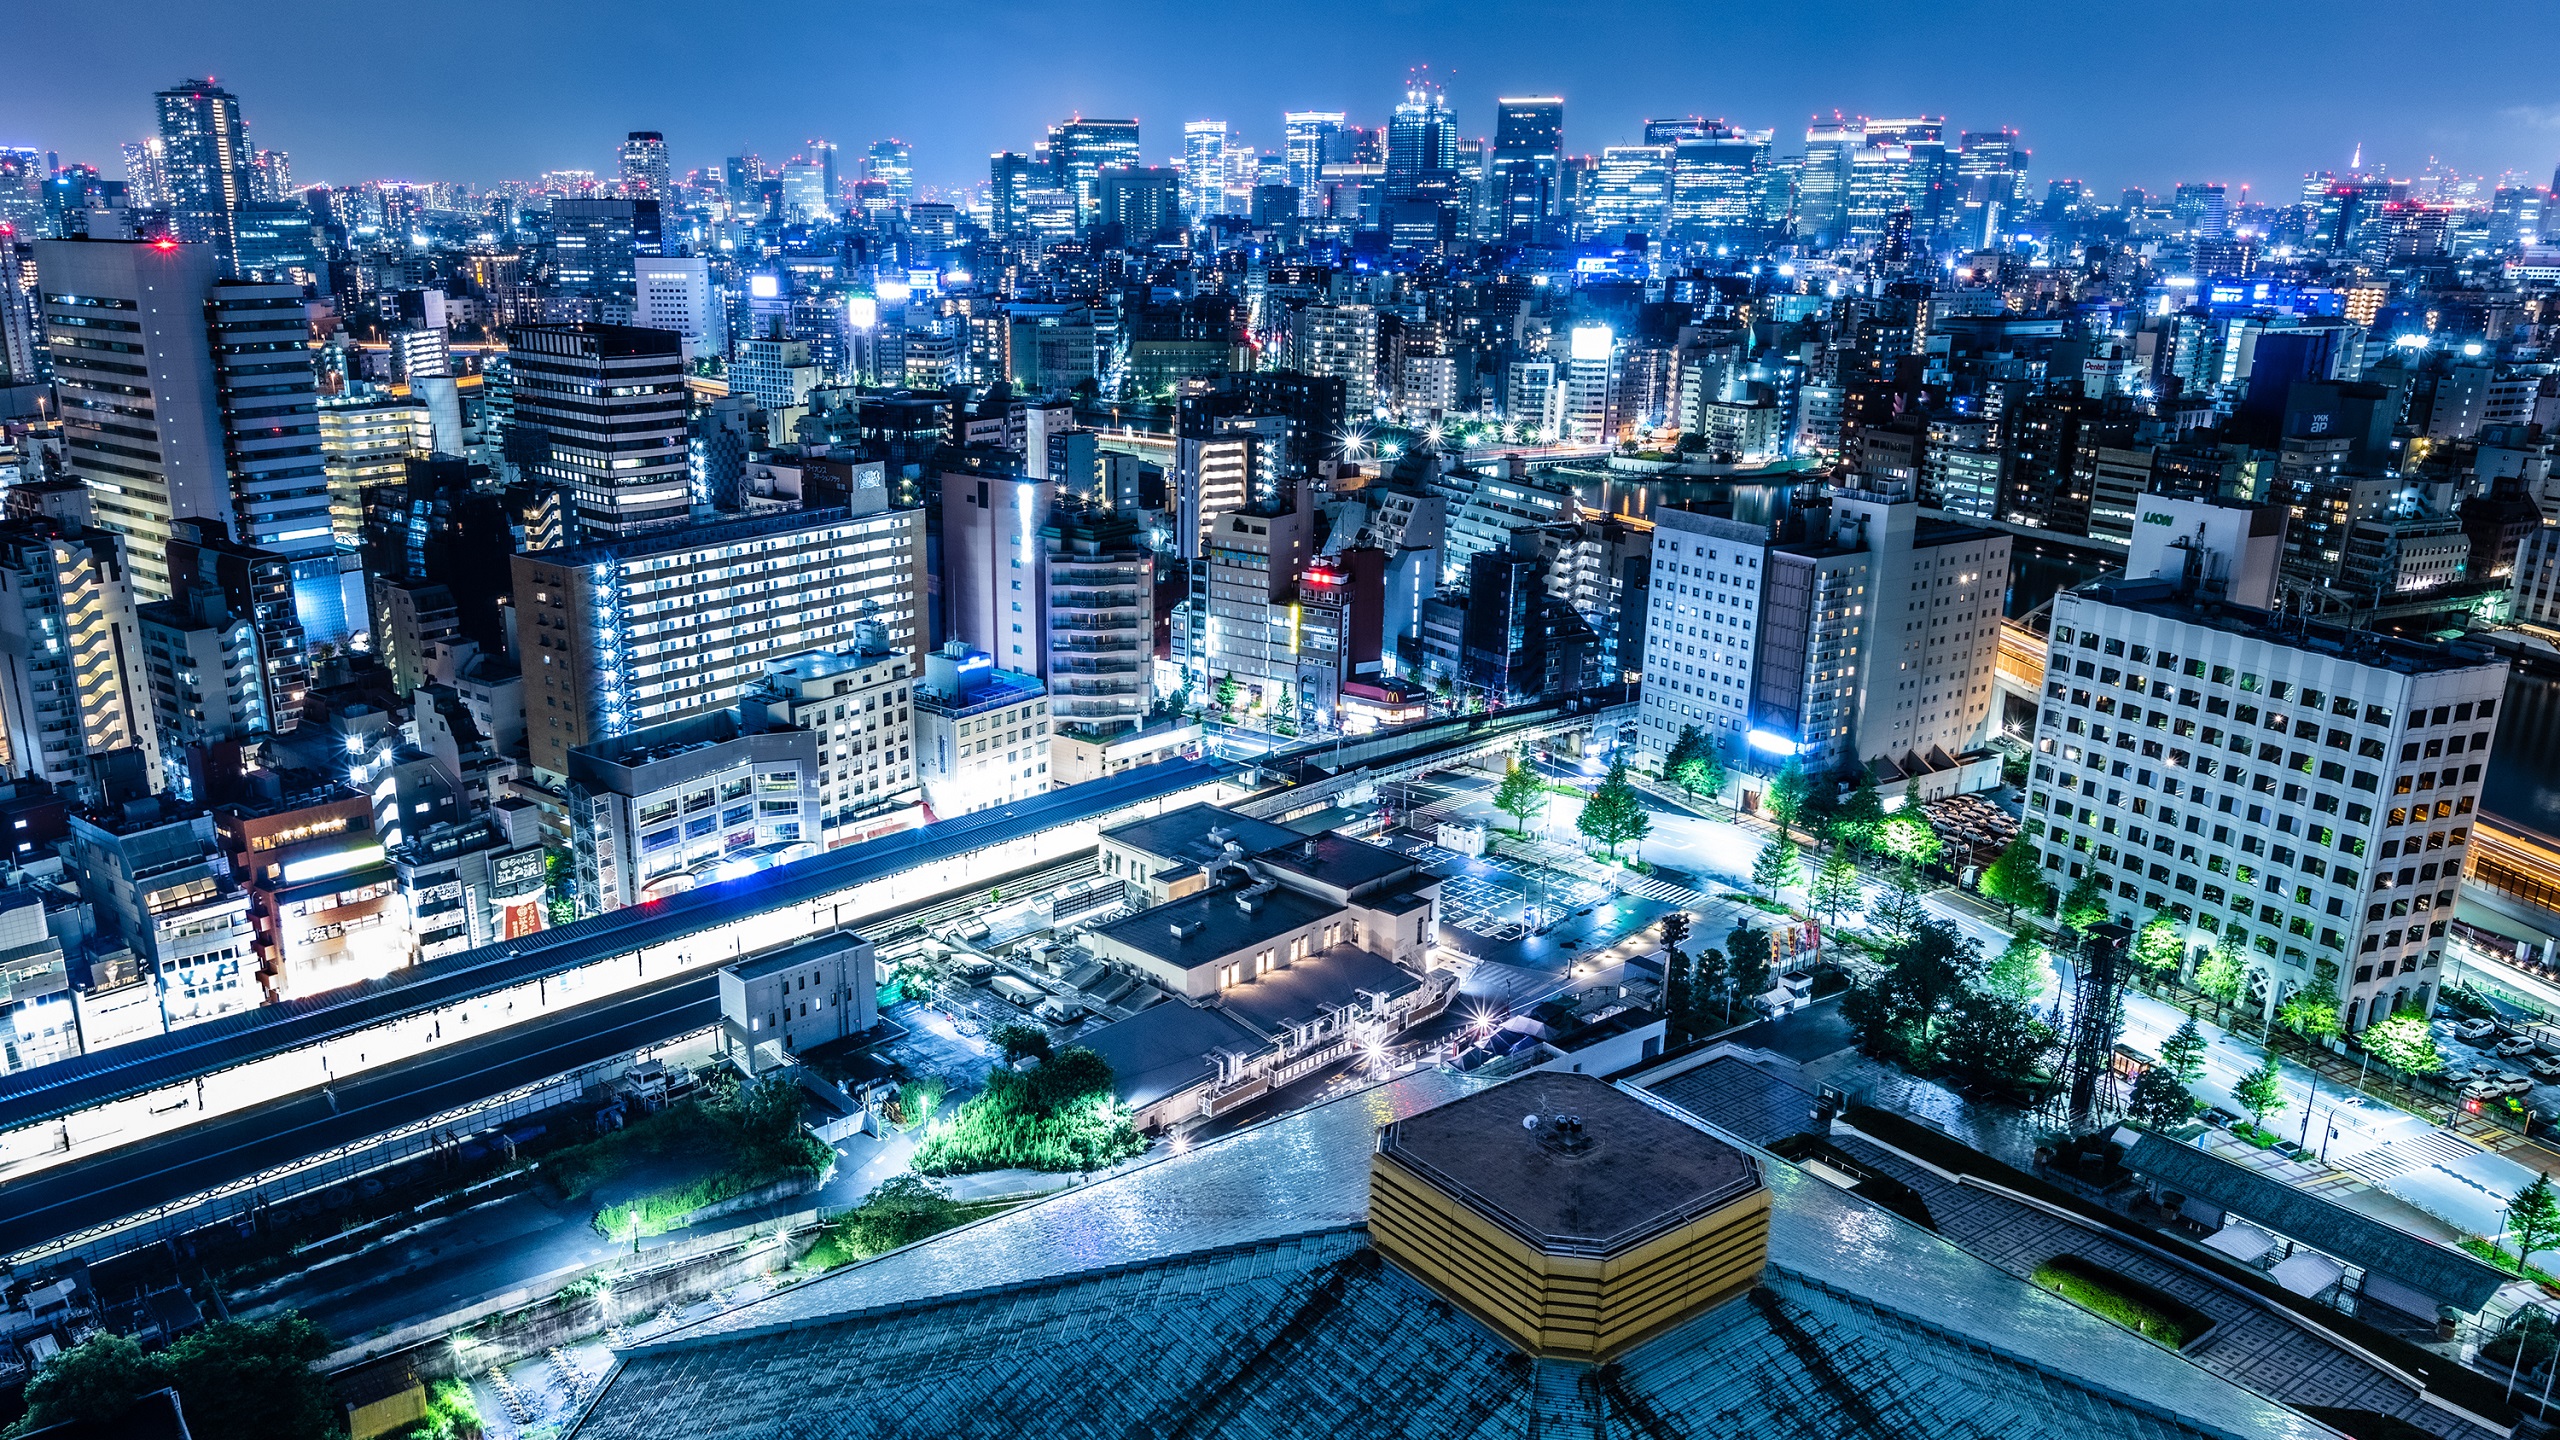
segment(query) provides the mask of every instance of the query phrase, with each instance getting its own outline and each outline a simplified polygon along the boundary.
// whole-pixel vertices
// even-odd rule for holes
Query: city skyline
[[[2100,193],[2210,179],[2278,199],[2303,172],[2345,168],[2354,153],[2403,175],[2437,161],[2469,175],[2544,174],[2560,155],[2560,95],[2518,87],[2340,87],[2308,93],[2278,76],[2351,70],[2401,13],[2378,4],[2257,6],[2243,14],[2186,5],[2121,34],[2088,17],[2030,17],[2012,5],[1974,5],[1929,28],[1877,38],[1843,7],[1645,23],[1646,53],[1695,58],[1695,68],[1629,67],[1623,27],[1523,6],[1508,25],[1432,4],[1377,8],[1319,4],[1289,34],[1265,35],[1234,22],[1140,4],[1068,21],[1030,6],[998,5],[970,46],[864,35],[843,19],[810,17],[806,43],[705,50],[690,31],[662,21],[608,24],[597,6],[546,12],[579,43],[547,58],[537,86],[519,70],[438,69],[432,92],[394,125],[349,124],[341,94],[316,88],[283,51],[246,38],[307,30],[321,13],[294,0],[255,0],[226,10],[218,33],[172,10],[165,23],[129,24],[72,16],[61,21],[68,44],[96,25],[100,64],[27,76],[0,99],[0,145],[29,146],[114,171],[119,145],[149,132],[148,94],[183,75],[211,74],[244,99],[257,145],[291,150],[301,183],[452,180],[488,184],[563,168],[608,171],[626,130],[665,132],[677,174],[751,151],[777,160],[814,135],[856,148],[893,134],[914,144],[918,183],[944,189],[981,184],[988,153],[1029,149],[1047,126],[1075,114],[1139,118],[1149,164],[1179,153],[1184,121],[1225,119],[1234,143],[1275,149],[1285,109],[1347,109],[1354,123],[1383,124],[1409,68],[1425,64],[1448,89],[1464,136],[1490,139],[1498,94],[1562,94],[1569,153],[1639,142],[1646,118],[1697,113],[1775,130],[1778,154],[1800,148],[1802,122],[1833,113],[1946,116],[1950,131],[2017,128],[2036,154],[2036,179],[2078,178]],[[2560,16],[2511,4],[2474,13],[2477,28],[2530,51],[2535,36],[2560,40]],[[2283,54],[2256,95],[2230,78],[2230,56]],[[455,16],[461,31],[499,11],[470,3]],[[981,86],[954,88],[954,66],[983,70]],[[2092,54],[2123,81],[2091,84]]]

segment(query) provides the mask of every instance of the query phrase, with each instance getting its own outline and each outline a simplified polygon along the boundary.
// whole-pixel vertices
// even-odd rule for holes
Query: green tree
[[[1016,1022],[995,1025],[988,1037],[998,1048],[1008,1065],[1030,1057],[1046,1062],[1053,1057],[1053,1044],[1045,1028]]]
[[[2193,1117],[2200,1104],[2185,1085],[2166,1064],[2150,1066],[2136,1079],[2129,1097],[2128,1109],[2133,1118],[2155,1130],[2169,1130],[2185,1123]]]
[[[1726,768],[1716,747],[1701,739],[1691,752],[1666,761],[1664,772],[1665,779],[1694,797],[1720,796],[1728,780]],[[1689,727],[1689,733],[1695,733],[1697,727]]]
[[[1682,764],[1707,752],[1708,745],[1700,726],[1684,725],[1665,754],[1661,769],[1664,779],[1676,783],[1675,774]]]
[[[1983,968],[1978,946],[1947,923],[1922,917],[1905,936],[1889,944],[1878,956],[1884,967],[1882,975],[1851,991],[1843,1002],[1843,1014],[1866,1052],[1922,1069],[1937,1063],[1941,1037]]]
[[[2236,1003],[2246,983],[2245,951],[2233,932],[2226,933],[2195,967],[2192,983],[2196,990],[2225,1005]]]
[[[1961,1076],[1977,1084],[2020,1086],[2035,1078],[2060,1043],[2058,1033],[2026,1004],[1987,989],[1968,994],[1956,1003],[1955,1014],[1941,1041],[1941,1058]]]
[[[1860,897],[1860,885],[1856,869],[1845,847],[1835,845],[1826,854],[1814,875],[1808,899],[1811,909],[1827,925],[1833,922],[1839,913],[1856,906]]]
[[[1771,936],[1768,931],[1746,922],[1735,926],[1728,933],[1721,966],[1729,989],[1728,1015],[1731,1000],[1746,1000],[1767,992],[1771,985],[1773,972]]]
[[[1902,944],[1931,918],[1922,902],[1917,877],[1909,866],[1896,868],[1888,877],[1882,893],[1867,913],[1871,928],[1891,944]]]
[[[1983,980],[1984,987],[1991,993],[2021,1005],[2030,1005],[2041,997],[2051,976],[2045,945],[2031,934],[2021,933],[2014,936],[1986,971]]]
[[[1586,837],[1603,843],[1613,861],[1622,845],[1641,840],[1650,830],[1650,816],[1627,776],[1624,759],[1614,761],[1604,779],[1587,800],[1577,821],[1577,830]]]
[[[2433,1038],[2424,1014],[2413,1007],[2402,1007],[2382,1021],[2367,1027],[2359,1036],[2360,1041],[2375,1059],[2393,1069],[2412,1076],[2439,1073],[2444,1067],[2444,1059]]]
[[[139,1345],[127,1336],[101,1332],[48,1359],[24,1388],[27,1415],[7,1432],[11,1437],[60,1424],[83,1422],[107,1434],[106,1427],[126,1413],[140,1396],[165,1385],[156,1356],[146,1356]]]
[[[1887,813],[1870,771],[1861,765],[1857,785],[1832,818],[1829,829],[1832,840],[1860,853],[1872,853],[1881,845]]]
[[[1510,762],[1492,800],[1496,808],[1514,816],[1514,835],[1525,835],[1526,820],[1546,809],[1549,793],[1543,778],[1515,756]]]
[[[1810,794],[1811,784],[1798,762],[1790,758],[1770,780],[1763,794],[1764,808],[1783,834],[1790,832],[1804,811]]]
[[[2140,929],[2131,947],[2131,958],[2152,975],[2174,974],[2183,962],[2185,945],[2180,934],[2180,924],[2173,916],[2155,913]]]
[[[1232,675],[1222,675],[1216,680],[1212,693],[1212,702],[1220,719],[1230,721],[1234,719],[1241,697],[1240,687]]]
[[[2290,995],[2277,1012],[2277,1022],[2293,1032],[2315,1040],[2325,1040],[2339,1033],[2339,1011],[2335,1000],[2303,988]]]
[[[2052,906],[2055,892],[2042,876],[2040,854],[2033,841],[2023,834],[2014,838],[1982,876],[1979,883],[1981,892],[2004,906],[2012,923],[2020,908],[2042,913]]]
[[[2059,919],[2063,926],[2075,933],[2083,933],[2091,927],[2109,920],[2109,892],[2100,883],[2092,869],[2075,881],[2060,903]]]
[[[2534,1254],[2560,1239],[2560,1197],[2547,1174],[2537,1173],[2531,1182],[2514,1196],[2505,1213],[2506,1235],[2514,1238],[2519,1274],[2524,1272]]]
[[[2234,1098],[2250,1113],[2253,1126],[2265,1130],[2267,1117],[2286,1108],[2288,1103],[2283,1093],[2281,1064],[2271,1051],[2259,1067],[2244,1078],[2234,1090]]]
[[[2208,1046],[2195,1013],[2189,1012],[2178,1028],[2162,1045],[2159,1065],[2175,1076],[2182,1086],[2191,1086],[2205,1074],[2204,1057]]]
[[[926,1076],[901,1083],[898,1093],[899,1110],[903,1120],[903,1129],[929,1125],[935,1112],[948,1096],[949,1082],[940,1076]],[[1046,1040],[1045,1031],[1041,1039]]]
[[[1755,860],[1751,878],[1754,885],[1772,900],[1777,900],[1780,890],[1802,886],[1804,878],[1799,849],[1792,839],[1783,834],[1764,846]]]
[[[1707,1026],[1707,1006],[1713,1001],[1721,1001],[1723,1023],[1731,1023],[1735,983],[1724,951],[1709,947],[1700,952],[1695,961],[1688,1000],[1690,1007],[1688,1028],[1691,1034],[1705,1033]]]
[[[1662,917],[1661,931],[1665,952],[1665,978],[1662,1007],[1667,1027],[1666,1044],[1675,1045],[1688,1034],[1686,1022],[1694,1006],[1692,995],[1696,980],[1684,947],[1691,934],[1692,922],[1686,911],[1674,911]]]
[[[1923,867],[1935,864],[1943,852],[1943,840],[1916,807],[1907,805],[1889,817],[1878,830],[1878,841],[1881,851],[1906,867]]]
[[[27,1413],[9,1433],[16,1436],[70,1421],[86,1421],[106,1434],[140,1396],[162,1388],[176,1388],[192,1434],[211,1440],[324,1440],[345,1435],[341,1408],[331,1383],[312,1367],[332,1349],[327,1333],[297,1311],[288,1311],[272,1319],[252,1322],[224,1320],[182,1336],[163,1350],[147,1354],[128,1338],[100,1334],[50,1359],[25,1388]]]

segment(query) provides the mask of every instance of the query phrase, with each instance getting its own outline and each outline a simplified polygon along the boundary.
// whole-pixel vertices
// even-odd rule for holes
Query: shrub
[[[2210,1326],[2209,1318],[2173,1297],[2074,1255],[2066,1254],[2054,1256],[2031,1273],[2033,1281],[2093,1313],[2113,1321],[2171,1349],[2181,1348]]]
[[[913,1168],[923,1175],[945,1175],[1016,1167],[1052,1171],[1091,1171],[1140,1152],[1145,1146],[1129,1116],[1114,1101],[1115,1079],[1107,1063],[1091,1050],[1075,1046],[1025,1072],[999,1067],[989,1073],[986,1089],[961,1107],[951,1119],[933,1126],[914,1155]]]

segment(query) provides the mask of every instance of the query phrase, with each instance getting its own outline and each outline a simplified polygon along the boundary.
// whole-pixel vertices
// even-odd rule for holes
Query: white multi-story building
[[[1291,368],[1310,375],[1337,377],[1343,379],[1345,420],[1355,422],[1368,420],[1376,409],[1376,368],[1379,339],[1379,318],[1375,309],[1367,305],[1313,305],[1301,308],[1292,318]]]
[[[638,327],[674,331],[682,337],[686,362],[726,352],[726,316],[715,302],[705,256],[640,256],[635,258],[634,322]]]
[[[1034,797],[1051,789],[1049,704],[1042,683],[1033,676],[998,669],[988,655],[954,641],[926,659],[926,685],[915,694],[920,779],[935,818],[947,818]]]
[[[1951,759],[1975,747],[1990,711],[1999,632],[2007,589],[2011,541],[2006,532],[1920,521],[1917,505],[1906,496],[1847,491],[1833,495],[1833,538],[1871,556],[1868,609],[1861,662],[1856,757],[1866,761],[1929,761],[1934,753]]]
[[[1761,625],[1760,603],[1768,536],[1765,526],[1666,508],[1656,512],[1640,706],[1640,744],[1659,760],[1687,726],[1695,725],[1732,759],[1739,760],[1748,746],[1756,654]]]
[[[593,915],[817,851],[822,832],[816,775],[820,767],[818,738],[809,731],[771,724],[768,718],[739,708],[643,727],[570,752],[566,791],[580,910]]]
[[[2057,891],[2094,875],[2118,919],[2137,925],[2167,915],[2193,950],[2236,939],[2246,963],[2248,1004],[2270,1015],[2298,990],[2334,996],[2346,1024],[2361,1028],[2403,1006],[2431,1009],[2440,984],[2444,937],[2469,842],[2508,664],[2472,646],[2412,643],[2366,631],[2335,630],[2222,601],[2186,560],[2195,544],[2141,554],[2139,530],[2133,573],[2057,595],[2028,801],[2029,822]],[[2248,568],[2243,554],[2217,557],[2230,574]]]
[[[1615,414],[1617,351],[1615,336],[1607,325],[1577,325],[1570,333],[1570,351],[1564,374],[1561,438],[1586,443],[1614,440],[1618,418]]]
[[[745,687],[740,704],[774,722],[813,732],[819,743],[817,780],[826,846],[833,849],[913,824],[919,792],[912,699],[918,678],[916,661],[906,649],[890,645],[883,626],[858,626],[854,639],[841,649],[819,650],[768,662],[764,676]]]
[[[1552,440],[1558,436],[1562,423],[1562,391],[1557,378],[1557,367],[1552,360],[1525,360],[1512,362],[1506,369],[1503,413],[1505,421],[1517,437],[1538,440]]]

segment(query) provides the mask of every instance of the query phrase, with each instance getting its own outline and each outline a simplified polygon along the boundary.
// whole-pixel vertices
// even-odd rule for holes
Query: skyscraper
[[[1590,206],[1591,227],[1601,236],[1615,236],[1629,231],[1658,234],[1670,218],[1672,207],[1672,147],[1659,145],[1605,147],[1602,153]]]
[[[1499,98],[1497,124],[1488,176],[1488,197],[1492,210],[1490,230],[1504,239],[1531,238],[1555,217],[1562,155],[1563,100],[1559,97]]]
[[[1034,158],[1005,150],[989,156],[989,227],[997,236],[1011,236],[1028,229],[1030,218],[1030,191],[1043,182]]]
[[[1221,120],[1187,121],[1184,127],[1184,160],[1182,180],[1182,210],[1193,221],[1225,212],[1228,159],[1228,123]]]
[[[1459,165],[1459,136],[1454,112],[1447,107],[1443,90],[1426,80],[1416,78],[1408,84],[1404,100],[1393,110],[1388,128],[1385,175],[1390,191],[1450,180]]]
[[[1309,112],[1284,113],[1284,150],[1289,183],[1299,191],[1303,208],[1317,192],[1323,167],[1343,132],[1345,112]]]
[[[1057,184],[1069,194],[1078,230],[1094,224],[1099,212],[1098,172],[1105,168],[1135,168],[1143,166],[1137,120],[1075,120],[1053,127],[1049,130],[1049,150]]]
[[[1769,168],[1771,131],[1744,131],[1717,120],[1683,126],[1684,132],[1671,139],[1648,139],[1648,144],[1668,144],[1672,150],[1673,227],[1695,235],[1745,229],[1756,223],[1760,192]],[[1648,124],[1648,137],[1654,135],[1654,125]]]
[[[165,162],[166,146],[156,135],[145,140],[124,143],[122,151],[127,181],[129,202],[137,209],[165,209],[171,205]]]
[[[233,501],[229,529],[241,543],[279,555],[292,565],[298,594],[307,587],[332,602],[337,581],[326,469],[317,417],[317,386],[299,285],[222,281],[211,286],[206,309]]]
[[[634,292],[636,257],[661,253],[659,201],[645,198],[558,198],[552,203],[555,284],[565,294],[590,298],[630,297]]]
[[[912,204],[915,186],[911,146],[903,140],[890,138],[877,141],[870,146],[865,159],[865,178],[876,181],[885,186],[892,205],[902,211]]]
[[[623,195],[634,197],[664,197],[670,182],[670,167],[666,146],[660,131],[633,131],[628,134],[619,154]]]
[[[236,97],[209,79],[184,81],[156,95],[162,161],[173,222],[180,239],[214,246],[221,269],[228,274],[235,262],[231,214],[251,198],[249,172],[252,159]]]
[[[1965,132],[1961,137],[1957,168],[1963,244],[1986,245],[2004,222],[2022,218],[2027,207],[2027,172],[2030,153],[2019,146],[2017,131],[2005,129],[1991,132]]]

